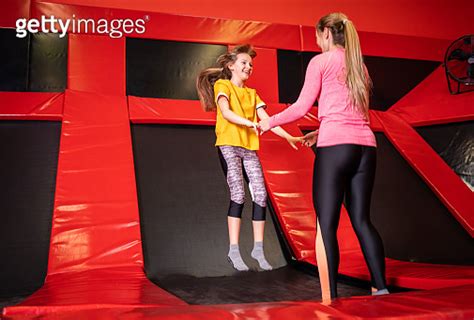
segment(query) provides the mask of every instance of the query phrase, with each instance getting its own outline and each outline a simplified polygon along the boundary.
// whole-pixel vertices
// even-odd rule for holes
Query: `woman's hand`
[[[294,137],[290,135],[286,138],[286,139],[293,149],[298,150],[297,144],[303,144],[303,141],[304,137]]]
[[[314,145],[317,142],[319,130],[315,130],[315,131],[309,133],[304,136],[302,140],[302,144],[308,147],[310,147]]]
[[[264,119],[260,120],[259,125],[259,127],[261,131],[261,133],[263,133],[270,130],[271,129],[270,126],[269,118]]]

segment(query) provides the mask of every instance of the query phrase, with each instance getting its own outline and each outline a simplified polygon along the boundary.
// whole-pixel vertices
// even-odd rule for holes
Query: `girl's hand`
[[[253,130],[257,135],[258,137],[259,133],[259,125],[256,123],[249,121],[246,126],[253,129]]]
[[[314,145],[317,142],[319,130],[315,130],[315,131],[309,133],[304,136],[302,140],[302,144],[308,147],[310,147]]]
[[[293,149],[298,150],[297,144],[301,143],[302,145],[304,137],[294,137],[290,135],[286,138],[286,139]]]

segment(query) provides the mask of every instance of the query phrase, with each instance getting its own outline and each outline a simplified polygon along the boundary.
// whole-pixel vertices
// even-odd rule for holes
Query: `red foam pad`
[[[5,308],[3,314],[7,316],[24,316],[38,314],[55,314],[66,312],[77,312],[102,308],[113,308],[121,311],[134,308],[141,308],[179,306],[186,306],[185,302],[168,293],[151,282],[146,278],[141,267],[120,267],[73,272],[60,273],[48,276],[43,287],[38,291],[18,305]]]
[[[446,163],[409,124],[395,115],[390,113],[382,113],[377,116],[381,119],[388,138],[400,153],[423,179],[458,221],[471,236],[474,236],[474,210],[472,210],[472,205],[474,198],[473,193]]]
[[[337,299],[329,304],[325,304],[311,301],[263,303],[244,305],[224,305],[218,307],[230,311],[240,318],[247,319],[255,319],[260,318],[276,320],[285,319],[411,319],[471,319],[474,315],[474,307],[471,300],[474,295],[474,285],[438,290],[402,293],[376,297],[364,296]]]
[[[175,124],[215,125],[216,116],[215,112],[205,112],[202,108],[199,101],[193,100],[182,100],[155,98],[145,98],[132,96],[128,96],[130,119],[132,123],[150,123]],[[317,120],[315,120],[314,111],[312,111],[302,119],[297,121],[298,125],[305,128],[314,129],[318,126]],[[276,113],[286,108],[286,104],[268,103],[267,112],[271,115]]]
[[[33,2],[31,10],[31,17],[39,19],[42,15],[49,16],[53,15],[58,18],[69,19],[75,14],[76,19],[93,19],[97,21],[111,16],[110,20],[115,19],[142,19],[146,20],[146,33],[134,33],[127,35],[133,37],[182,41],[228,44],[251,43],[255,46],[299,50],[300,48],[299,26],[239,20],[232,20],[215,18],[183,16],[145,11],[140,11],[71,5],[49,3],[45,2]]]
[[[443,61],[445,51],[451,42],[447,40],[419,37],[379,33],[358,31],[363,55],[411,59],[438,61]],[[313,51],[320,52],[321,50],[317,47],[316,40],[316,31],[315,27],[305,26],[301,26],[302,47],[301,48],[302,51]]]
[[[69,55],[68,68],[68,89],[93,92],[98,92],[103,94],[122,95],[126,95],[125,82],[125,38],[117,39],[112,39],[107,36],[81,35],[76,34],[69,34],[68,55]]]
[[[9,0],[11,1],[2,1],[2,9],[0,13],[0,28],[12,28],[16,26],[17,19],[23,18],[28,19],[29,15],[30,1]]]
[[[143,263],[132,149],[130,128],[126,101],[126,97],[109,96],[68,90],[65,97],[64,110],[64,119],[62,127],[50,248],[48,274],[58,273],[104,267],[125,266],[134,266],[141,267]]]
[[[469,266],[443,265],[435,264],[407,262],[386,258],[386,276],[388,284],[400,287],[422,289],[433,289],[470,284],[474,284],[474,269]],[[345,250],[341,250],[341,258],[340,273],[351,277],[369,281],[370,279],[366,264],[360,250]],[[339,243],[343,243],[346,239],[340,237],[338,232]]]
[[[278,74],[277,53],[275,49],[255,48],[257,56],[253,61],[254,66],[253,73],[246,84],[248,87],[256,89],[258,94],[265,103],[279,103],[278,84]]]
[[[474,120],[474,91],[456,95],[451,95],[448,90],[446,77],[443,67],[439,67],[416,87],[391,107],[388,112],[397,115],[410,124],[416,126],[428,125],[462,121]]]
[[[369,112],[370,126],[372,130],[378,132],[383,131],[383,126],[379,119],[376,115],[380,113],[381,113],[381,111],[373,110],[369,110]]]
[[[40,316],[50,316],[57,320],[76,319],[166,319],[174,320],[179,319],[186,320],[213,319],[261,319],[276,320],[299,319],[370,319],[420,319],[424,320],[439,319],[472,319],[474,315],[474,307],[471,300],[474,295],[474,285],[461,286],[434,290],[407,292],[382,296],[361,296],[337,299],[329,303],[321,303],[317,301],[293,301],[205,306],[197,305],[186,306],[178,305],[173,307],[146,305],[139,306],[127,305],[95,305],[73,306],[69,308],[47,308],[41,307],[18,311],[13,307],[5,308],[4,313],[12,318],[31,319],[36,319]]]
[[[0,120],[61,120],[63,112],[64,93],[17,92],[0,92]]]
[[[205,112],[202,108],[199,101],[191,100],[181,100],[150,98],[145,98],[130,96],[128,96],[130,119],[131,123],[151,123],[174,124],[214,125],[215,123],[216,116],[215,112]]]

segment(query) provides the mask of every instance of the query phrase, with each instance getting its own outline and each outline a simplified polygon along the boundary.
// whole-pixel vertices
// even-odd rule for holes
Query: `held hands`
[[[317,142],[319,130],[316,130],[309,133],[302,137],[296,137],[289,135],[285,137],[288,142],[293,149],[298,150],[297,145],[300,143],[307,147],[311,147]],[[260,121],[258,124],[250,121],[246,124],[247,127],[252,128],[257,135],[260,135],[267,131],[271,130],[269,123],[268,118]]]
[[[255,123],[251,121],[248,121],[248,123],[246,123],[246,126],[253,129],[253,131],[258,135],[256,136],[260,135],[259,130],[259,124]]]

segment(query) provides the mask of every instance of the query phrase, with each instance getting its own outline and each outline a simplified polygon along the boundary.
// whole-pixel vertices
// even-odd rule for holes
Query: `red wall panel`
[[[126,91],[125,86],[125,38],[115,39],[105,36],[70,34],[68,52],[69,56],[68,63],[68,89],[83,91],[97,92],[105,94],[125,95]]]
[[[20,18],[29,18],[30,10],[30,0],[2,0],[1,4],[0,17],[0,27],[16,27],[16,20]]]
[[[380,2],[379,0],[348,0],[326,1],[302,0],[276,0],[272,1],[262,0],[241,0],[237,3],[227,3],[216,0],[182,0],[178,1],[168,0],[138,0],[134,1],[122,0],[50,0],[50,2],[109,8],[116,8],[154,12],[163,12],[190,16],[213,17],[298,25],[314,26],[320,17],[331,12],[344,12],[354,21],[358,30],[371,32],[424,37],[453,40],[464,34],[473,33],[472,14],[474,10],[474,3],[469,0],[459,0],[454,3],[449,1],[439,0],[424,0],[420,1],[402,0],[393,0]]]
[[[142,266],[143,262],[131,139],[126,97],[119,97],[73,91],[66,91],[58,167],[48,269],[48,275],[70,271],[85,270],[102,267],[133,266]]]

